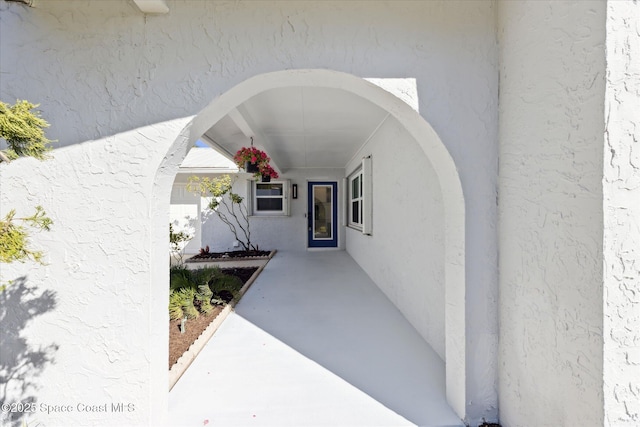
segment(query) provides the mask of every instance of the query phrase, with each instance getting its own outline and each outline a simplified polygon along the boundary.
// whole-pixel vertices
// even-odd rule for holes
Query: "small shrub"
[[[199,311],[204,314],[206,314],[212,311],[213,307],[211,304],[211,299],[213,294],[207,284],[198,286],[198,292],[195,297],[197,302],[199,306]]]
[[[226,303],[233,299],[236,303],[239,299],[239,292],[243,285],[242,281],[236,277],[219,273],[213,280],[208,283],[211,290],[216,300]]]
[[[178,291],[181,297],[181,302],[182,308],[184,315],[187,319],[194,319],[199,317],[199,313],[194,304],[194,300],[196,293],[194,289],[188,288],[183,288]]]
[[[181,266],[175,266],[170,269],[170,290],[178,290],[183,288],[187,288],[196,289],[197,285],[194,283],[191,271],[185,267]]]
[[[169,303],[169,312],[171,320],[175,320],[180,319],[184,317],[184,312],[182,308],[183,303],[182,302],[183,297],[180,293],[176,291],[172,291],[170,294]]]

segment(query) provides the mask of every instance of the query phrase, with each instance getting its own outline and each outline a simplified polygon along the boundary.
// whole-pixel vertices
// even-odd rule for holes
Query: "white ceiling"
[[[386,118],[388,113],[370,102],[350,93],[337,89],[298,87],[288,87],[265,91],[242,104],[208,130],[203,139],[218,146],[223,150],[232,155],[241,147],[250,145],[250,137],[254,136],[254,145],[267,152],[276,168],[282,173],[291,168],[343,168]]]

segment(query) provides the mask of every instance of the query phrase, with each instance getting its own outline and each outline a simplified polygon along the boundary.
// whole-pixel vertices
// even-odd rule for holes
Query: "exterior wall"
[[[48,135],[57,140],[54,158],[29,170],[24,159],[1,169],[0,215],[13,206],[23,209],[38,203],[53,215],[57,230],[35,236],[48,254],[48,267],[2,266],[2,281],[26,275],[40,292],[54,292],[59,304],[41,316],[32,317],[21,332],[33,349],[55,343],[59,348],[54,359],[32,383],[40,389],[32,394],[38,402],[77,402],[131,401],[137,410],[118,419],[76,412],[47,416],[39,413],[39,420],[47,425],[94,424],[162,425],[164,418],[166,348],[156,343],[168,341],[163,327],[167,316],[151,309],[166,304],[166,279],[149,265],[149,253],[166,249],[166,231],[151,225],[167,223],[171,181],[188,147],[180,145],[158,171],[159,162],[188,120],[166,121],[198,113],[210,101],[246,79],[269,71],[310,68],[339,70],[362,77],[413,77],[417,82],[420,114],[434,127],[458,167],[466,199],[466,247],[458,247],[467,263],[467,301],[476,301],[458,321],[470,328],[460,356],[468,366],[464,401],[458,409],[473,419],[496,419],[496,394],[491,385],[495,379],[497,274],[496,197],[497,135],[497,56],[494,2],[374,2],[365,7],[359,2],[235,2],[167,1],[171,13],[160,16],[142,16],[129,1],[82,2],[61,0],[36,2],[36,8],[0,1],[0,96],[3,100],[26,99],[37,103],[51,125]],[[32,189],[55,187],[44,196]],[[191,144],[204,129],[196,129]],[[303,221],[299,214],[289,221]]]
[[[603,105],[605,68],[604,48],[606,11],[604,2],[499,2],[500,76],[500,285],[500,420],[503,426],[594,426],[603,424],[602,332],[602,184],[604,117]]]
[[[347,250],[439,355],[445,359],[445,312],[444,247],[444,213],[438,178],[424,153],[395,119],[387,119],[347,167],[347,171],[352,172],[359,166],[361,157],[372,155],[373,227],[372,234],[368,236],[353,228],[347,228]]]
[[[640,4],[636,2],[613,2],[607,4],[607,63],[605,109],[606,124],[604,158],[604,243],[604,417],[606,426],[637,426],[640,422],[640,295],[637,288],[640,283],[640,150],[638,146],[640,139],[640,39],[637,32],[640,27]]]
[[[166,306],[169,286],[158,286],[150,280],[150,190],[160,160],[189,120],[177,120],[97,140],[55,150],[51,159],[41,162],[28,158],[0,165],[0,205],[2,217],[11,208],[16,208],[19,215],[32,214],[34,205],[41,204],[54,223],[50,232],[37,232],[32,235],[33,246],[46,252],[45,266],[17,263],[0,265],[0,283],[12,282],[0,296],[0,317],[3,329],[0,350],[0,375],[11,378],[0,396],[2,403],[36,402],[36,410],[23,420],[29,425],[65,426],[72,425],[159,425],[163,417],[162,403],[166,408],[168,328],[156,328],[149,307],[158,299]],[[168,225],[164,225],[163,253],[166,261]],[[122,412],[112,411],[111,403],[130,405]],[[169,313],[163,310],[157,324],[167,325]],[[90,410],[106,404],[108,411]],[[1,425],[24,425],[19,422],[8,424],[0,417]],[[169,212],[165,212],[162,224],[167,224]]]
[[[202,198],[188,191],[187,184],[176,180],[172,189],[171,193],[169,218],[175,232],[179,232],[183,231],[193,237],[183,245],[183,255],[197,254],[202,246],[202,225],[201,216],[202,206],[206,207],[206,203],[202,203]]]
[[[344,176],[344,169],[291,169],[279,177],[283,180],[289,180],[291,184],[298,184],[298,199],[289,199],[290,215],[286,216],[250,216],[251,240],[253,244],[257,244],[260,249],[269,250],[273,249],[295,251],[303,251],[307,249],[307,182],[325,180],[338,182],[339,204],[339,210],[342,211],[342,180]],[[202,247],[208,245],[211,251],[226,251],[238,249],[233,246],[235,239],[233,235],[225,224],[221,222],[215,213],[207,208],[208,200],[203,198],[201,202],[202,237],[201,242]],[[248,196],[248,180],[253,178],[248,174],[239,174],[234,184],[234,191],[246,200]],[[338,248],[344,249],[344,229],[339,227]],[[199,174],[199,176],[216,176]]]

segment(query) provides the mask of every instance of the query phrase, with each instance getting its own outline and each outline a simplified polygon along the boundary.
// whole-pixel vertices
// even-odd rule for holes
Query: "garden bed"
[[[218,261],[227,259],[234,260],[259,259],[266,259],[271,257],[271,251],[264,251],[260,250],[246,251],[239,250],[235,251],[208,253],[206,252],[195,255],[185,261],[188,263]]]
[[[179,319],[170,321],[169,330],[170,334],[169,339],[169,368],[171,368],[177,361],[189,348],[193,343],[219,314],[223,310],[224,306],[217,305],[209,314],[201,314],[198,318],[187,320],[186,323],[185,333],[180,333],[181,320]],[[258,268],[254,267],[252,268],[231,268],[221,269],[221,273],[234,276],[239,278],[243,284],[246,284]]]

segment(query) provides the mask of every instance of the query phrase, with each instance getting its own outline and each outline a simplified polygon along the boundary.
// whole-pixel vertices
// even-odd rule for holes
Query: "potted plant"
[[[252,146],[250,147],[243,147],[239,150],[238,150],[234,156],[234,161],[239,168],[251,173],[258,173],[262,164],[268,164],[270,159],[265,152]]]
[[[270,182],[272,178],[276,180],[279,176],[277,172],[267,163],[265,163],[260,165],[259,169],[259,173],[262,177],[262,182]]]

